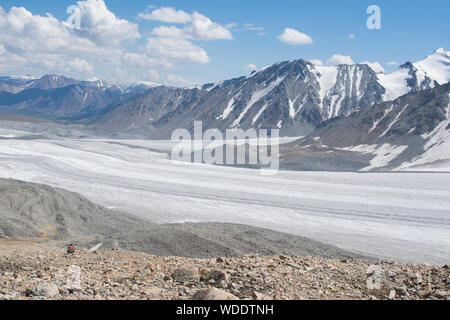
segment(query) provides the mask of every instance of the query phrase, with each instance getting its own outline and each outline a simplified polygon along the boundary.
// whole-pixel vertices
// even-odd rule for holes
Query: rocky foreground
[[[111,250],[94,252],[82,250],[73,255],[67,255],[61,245],[30,244],[26,245],[9,242],[0,246],[0,300],[18,299],[99,300],[162,300],[169,299],[188,300],[192,299],[201,300],[207,299],[227,300],[244,299],[257,300],[274,299],[278,300],[291,299],[299,300],[304,299],[450,299],[450,271],[448,266],[441,267],[426,265],[404,264],[381,261],[280,256],[270,257],[251,255],[238,258],[194,259],[174,257],[159,257],[137,252]]]

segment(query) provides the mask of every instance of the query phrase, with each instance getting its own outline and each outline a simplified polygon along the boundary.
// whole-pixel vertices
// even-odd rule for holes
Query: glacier
[[[82,194],[90,200],[107,207],[132,213],[158,223],[201,222],[226,222],[252,225],[303,236],[375,257],[399,261],[408,261],[435,264],[449,263],[450,255],[450,173],[421,172],[359,173],[280,171],[276,176],[261,176],[258,170],[212,166],[203,164],[183,163],[170,160],[167,153],[174,144],[169,141],[122,140],[96,139],[61,139],[23,140],[12,138],[0,140],[0,177],[17,179],[60,187]]]

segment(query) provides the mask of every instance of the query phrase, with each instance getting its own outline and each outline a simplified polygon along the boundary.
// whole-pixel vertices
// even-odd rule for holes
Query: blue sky
[[[217,81],[247,74],[255,67],[260,68],[280,61],[299,59],[319,59],[325,64],[333,55],[348,56],[354,62],[377,62],[388,72],[397,68],[402,62],[421,60],[439,47],[450,48],[449,32],[450,28],[450,0],[421,1],[407,0],[373,1],[356,0],[340,1],[312,1],[290,0],[278,1],[234,0],[222,1],[200,0],[181,1],[105,0],[105,8],[98,4],[104,0],[85,0],[92,5],[85,5],[83,11],[87,18],[83,20],[84,33],[69,35],[57,26],[68,19],[67,7],[77,2],[69,0],[2,0],[3,16],[0,15],[0,42],[0,74],[22,73],[40,75],[44,73],[60,73],[79,78],[100,78],[119,83],[126,83],[140,80],[177,85],[189,85]],[[368,5],[377,4],[381,10],[382,30],[369,30],[366,25]],[[178,15],[189,17],[183,22],[167,22],[163,12],[158,15],[152,15],[153,10],[172,7]],[[278,38],[287,28],[294,29],[308,40],[291,43],[283,42]],[[202,22],[209,19],[211,29],[199,34],[193,25],[197,20]],[[23,7],[33,17],[18,11],[13,15],[10,11],[12,7]],[[27,27],[19,31],[13,19],[22,19]],[[89,14],[106,17],[98,21],[88,21]],[[47,12],[58,21],[45,21]],[[202,16],[189,18],[195,10]],[[101,37],[114,38],[118,41],[107,41]],[[147,14],[147,18],[138,18],[140,13]],[[157,33],[154,28],[161,28],[165,32]],[[180,35],[175,37],[170,31],[177,31]],[[60,30],[54,34],[49,28]],[[47,42],[46,34],[52,35]],[[79,50],[85,46],[85,53]],[[106,32],[105,28],[115,31]]]

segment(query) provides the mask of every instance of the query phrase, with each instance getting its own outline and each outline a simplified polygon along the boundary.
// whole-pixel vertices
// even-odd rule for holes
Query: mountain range
[[[52,119],[58,119],[71,118],[78,119],[86,116],[93,115],[111,105],[115,105],[122,100],[122,89],[116,86],[100,80],[96,81],[79,81],[62,76],[54,75],[48,75],[37,79],[4,77],[0,78],[0,105],[2,110],[6,112],[25,115],[39,118]]]
[[[310,135],[290,144],[282,146],[281,155],[283,168],[301,170],[348,170],[377,171],[400,170],[450,171],[450,83],[436,87],[404,95],[395,100],[375,105],[370,109],[354,113],[347,117],[337,117],[324,122]]]
[[[27,77],[22,78],[0,77],[0,109],[5,112],[47,119],[82,120],[104,134],[124,134],[156,139],[170,137],[172,131],[178,128],[192,129],[194,120],[202,120],[205,128],[217,128],[223,130],[230,128],[279,128],[282,136],[303,136],[309,134],[323,122],[336,117],[348,116],[353,113],[370,109],[376,104],[393,100],[405,94],[435,87],[450,82],[450,52],[441,48],[423,60],[415,63],[407,62],[391,74],[377,73],[366,64],[327,66],[318,66],[304,60],[281,62],[252,73],[251,75],[193,88],[178,88],[162,86],[152,83],[139,83],[124,89],[101,80],[93,81],[80,81],[57,75],[48,75],[38,79]]]
[[[376,72],[367,64],[319,66],[304,60],[286,61],[262,69],[247,76],[190,88],[176,88],[150,83],[140,83],[124,88],[101,81],[80,81],[56,75],[48,75],[38,79],[29,77],[17,78],[0,76],[0,115],[2,120],[31,121],[65,120],[65,123],[80,123],[101,136],[170,139],[171,133],[178,128],[193,129],[194,121],[203,121],[203,129],[254,128],[279,128],[282,136],[304,137],[297,141],[282,147],[282,167],[289,169],[314,170],[419,170],[450,169],[450,112],[449,108],[450,52],[442,48],[419,62],[407,62],[390,74]]]
[[[172,131],[178,128],[192,129],[194,121],[202,120],[204,128],[217,128],[223,131],[228,128],[279,128],[282,136],[301,136],[308,135],[324,121],[340,116],[348,116],[352,113],[370,109],[376,104],[395,99],[405,94],[435,87],[450,82],[450,53],[444,49],[438,49],[424,60],[416,63],[405,63],[396,71],[390,74],[377,73],[365,64],[331,66],[316,66],[304,60],[300,60],[278,63],[247,76],[190,89],[163,87],[155,87],[114,107],[93,120],[96,127],[103,133],[120,133],[143,135],[152,139],[169,138]]]

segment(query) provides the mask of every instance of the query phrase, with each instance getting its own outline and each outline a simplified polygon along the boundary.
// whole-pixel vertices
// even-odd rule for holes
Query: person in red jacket
[[[67,253],[69,254],[73,254],[75,253],[75,249],[73,245],[71,243],[67,248]]]

